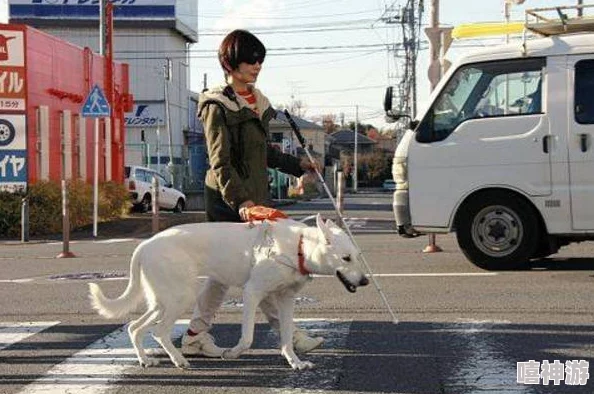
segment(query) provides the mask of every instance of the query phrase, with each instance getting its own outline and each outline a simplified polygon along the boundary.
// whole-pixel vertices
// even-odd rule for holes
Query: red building
[[[128,64],[112,63],[88,49],[77,47],[62,40],[25,25],[0,25],[0,190],[16,190],[41,180],[55,180],[81,178],[89,182],[93,180],[94,160],[94,118],[81,117],[84,101],[95,84],[104,91],[111,106],[111,116],[100,118],[99,141],[99,181],[111,180],[123,182],[124,158],[124,112],[131,110],[132,98],[129,92]],[[113,84],[106,83],[111,72]]]

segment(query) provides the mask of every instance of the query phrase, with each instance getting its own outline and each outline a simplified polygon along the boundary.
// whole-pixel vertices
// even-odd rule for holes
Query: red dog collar
[[[305,267],[305,258],[303,252],[303,235],[300,235],[300,237],[298,245],[298,268],[299,272],[303,275],[308,275],[312,273]]]

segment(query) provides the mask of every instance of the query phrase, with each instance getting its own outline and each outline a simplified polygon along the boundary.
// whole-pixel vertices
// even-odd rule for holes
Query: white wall
[[[143,28],[114,28],[114,60],[129,64],[130,80],[130,91],[134,96],[135,101],[164,101],[164,67],[168,56],[172,62],[172,78],[169,82],[169,95],[172,138],[174,146],[183,144],[183,130],[188,127],[189,75],[185,52],[187,48],[185,38],[171,29]],[[46,27],[41,30],[82,47],[87,46],[98,52],[98,30],[84,27],[72,27],[64,28]],[[131,128],[127,130],[127,140],[135,141],[135,138],[128,138],[129,134],[139,134],[140,130]],[[162,128],[161,143],[167,144],[168,140],[166,134]]]

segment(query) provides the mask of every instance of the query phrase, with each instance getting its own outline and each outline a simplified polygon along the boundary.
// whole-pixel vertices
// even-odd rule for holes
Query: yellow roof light
[[[523,32],[524,26],[524,22],[500,23],[496,22],[485,23],[463,24],[455,27],[452,32],[452,37],[456,39],[490,36],[513,34],[519,34]]]

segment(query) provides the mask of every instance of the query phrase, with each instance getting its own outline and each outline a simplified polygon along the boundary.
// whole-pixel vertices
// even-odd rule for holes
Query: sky
[[[334,114],[339,122],[343,113],[345,122],[354,121],[358,106],[359,122],[381,128],[386,128],[383,113],[383,99],[386,86],[398,80],[388,76],[400,73],[401,66],[387,50],[387,44],[399,42],[399,25],[388,25],[380,20],[387,7],[405,5],[405,0],[198,0],[198,18],[199,42],[191,46],[191,86],[193,91],[202,91],[205,73],[208,86],[223,84],[223,75],[216,56],[216,51],[225,34],[236,28],[248,29],[257,35],[269,50],[256,86],[270,99],[273,105],[288,104],[293,100],[300,100],[305,106],[304,118],[318,122],[322,115]],[[504,21],[504,0],[440,0],[440,25],[455,26],[463,23]],[[428,96],[429,86],[427,78],[428,56],[426,37],[422,32],[422,44],[417,67],[418,78],[419,109]],[[524,21],[524,9],[577,4],[577,0],[526,0],[524,4],[511,6],[511,20]],[[453,61],[468,51],[504,41],[501,37],[494,40],[456,40],[453,44],[446,57]],[[432,0],[425,0],[425,8],[422,20],[425,28],[429,22],[429,6]]]
[[[399,24],[388,25],[381,20],[387,8],[404,6],[407,0],[196,0],[198,4],[198,24],[199,42],[190,47],[190,88],[198,93],[202,90],[206,73],[208,87],[223,83],[223,75],[216,56],[216,51],[225,34],[236,28],[248,29],[257,35],[269,50],[257,84],[274,106],[287,105],[296,100],[304,104],[304,118],[319,122],[323,115],[335,115],[338,123],[343,118],[346,125],[355,119],[357,109],[360,123],[371,124],[380,129],[390,127],[384,122],[383,102],[385,87],[396,84],[403,65],[387,49],[388,45],[400,42]],[[440,21],[442,26],[456,26],[463,23],[504,21],[504,0],[440,0]],[[422,44],[417,65],[419,108],[423,108],[429,94],[428,73],[428,47],[425,34],[421,33]],[[455,40],[446,57],[452,61],[471,50],[503,42],[503,37],[488,40]],[[578,0],[525,0],[524,4],[511,6],[511,20],[523,21],[525,8],[549,7],[561,5],[576,5]],[[428,25],[430,0],[424,0],[423,27]],[[7,0],[0,0],[0,22],[7,18]],[[593,0],[585,0],[585,4],[592,4]],[[586,11],[585,15],[591,15],[594,11]]]

